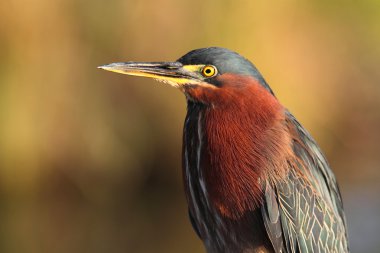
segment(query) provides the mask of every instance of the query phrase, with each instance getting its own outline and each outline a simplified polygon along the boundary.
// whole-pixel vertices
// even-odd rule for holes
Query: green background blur
[[[87,0],[1,0],[0,6],[0,252],[12,253],[157,252],[204,252],[200,241],[192,230],[188,217],[181,179],[181,136],[186,107],[184,96],[174,88],[150,80],[124,76],[99,70],[98,65],[120,61],[173,61],[191,49],[209,46],[222,46],[237,51],[254,62],[280,99],[315,137],[325,152],[339,180],[347,214],[352,252],[379,252],[380,200],[380,1],[329,1],[325,0],[295,1],[239,1],[117,0],[113,1]]]

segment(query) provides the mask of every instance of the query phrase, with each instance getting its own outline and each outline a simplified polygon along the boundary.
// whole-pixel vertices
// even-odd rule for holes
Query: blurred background
[[[378,252],[380,247],[378,232],[380,225],[380,46],[380,0],[355,1],[351,0],[269,1],[196,0],[190,1],[163,0],[159,1],[117,0],[112,1],[88,0],[5,0],[0,3],[0,252],[23,253],[144,252],[204,252],[201,242],[192,230],[188,217],[181,179],[181,153],[182,129],[186,108],[184,96],[174,88],[150,80],[124,76],[99,70],[98,65],[120,61],[174,61],[191,49],[209,46],[222,46],[237,51],[254,62],[271,85],[277,96],[296,116],[317,140],[326,154],[339,181],[347,214],[352,252]]]

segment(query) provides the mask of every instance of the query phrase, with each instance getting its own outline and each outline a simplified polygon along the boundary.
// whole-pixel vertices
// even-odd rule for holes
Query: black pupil
[[[210,70],[209,68],[205,70],[206,75],[207,74],[210,74],[211,72],[211,68]]]

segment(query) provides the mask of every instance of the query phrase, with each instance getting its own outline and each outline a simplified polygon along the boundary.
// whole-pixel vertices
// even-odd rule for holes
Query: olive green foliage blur
[[[288,107],[314,136],[325,152],[338,178],[344,198],[353,252],[376,252],[380,246],[377,238],[379,225],[380,132],[380,1],[328,1],[324,0],[296,1],[233,1],[117,0],[113,1],[87,0],[4,0],[0,5],[0,252],[23,253],[142,252],[204,252],[202,244],[193,231],[187,217],[187,209],[182,188],[181,165],[182,126],[186,111],[185,98],[178,90],[151,80],[125,76],[98,70],[97,65],[120,61],[173,61],[191,49],[209,46],[221,46],[237,51],[254,62],[271,86],[282,103]]]

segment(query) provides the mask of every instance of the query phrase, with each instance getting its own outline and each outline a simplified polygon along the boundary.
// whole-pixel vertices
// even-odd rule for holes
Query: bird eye
[[[217,73],[217,71],[215,67],[210,65],[205,66],[202,70],[202,75],[205,77],[211,77],[216,75]]]

